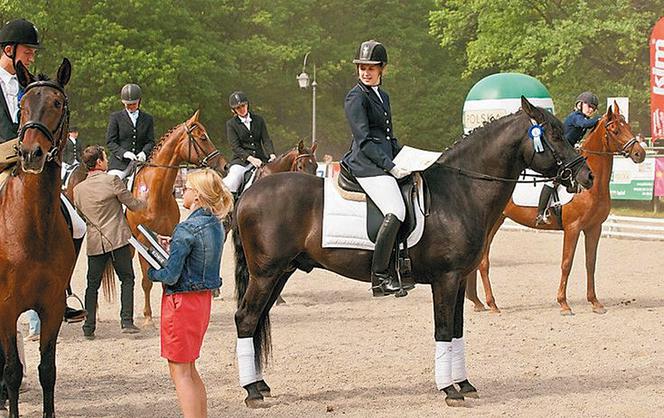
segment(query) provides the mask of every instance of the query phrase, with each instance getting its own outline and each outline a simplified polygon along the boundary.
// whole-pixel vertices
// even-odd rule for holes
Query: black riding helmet
[[[576,100],[576,106],[580,103],[584,103],[588,104],[592,106],[596,109],[598,108],[599,102],[598,97],[593,93],[589,91],[585,91],[578,96]]]
[[[18,19],[7,22],[0,30],[0,45],[4,46],[9,45],[15,45],[22,44],[32,48],[39,48],[40,46],[38,31],[34,24],[27,20],[23,19]]]
[[[248,98],[246,94],[244,92],[240,91],[234,91],[229,97],[229,106],[233,109],[245,104],[248,104]]]
[[[121,96],[121,101],[125,104],[130,104],[138,102],[141,100],[142,94],[141,88],[136,84],[130,83],[123,86],[120,96]]]
[[[381,43],[374,40],[370,40],[362,43],[358,49],[354,60],[353,61],[354,64],[371,64],[383,66],[387,64],[388,60],[386,49]]]

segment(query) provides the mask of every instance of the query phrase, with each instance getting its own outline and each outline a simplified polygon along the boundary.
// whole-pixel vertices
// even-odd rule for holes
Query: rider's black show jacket
[[[254,113],[250,113],[251,121],[249,130],[237,115],[230,119],[226,123],[226,128],[227,138],[233,152],[233,157],[229,165],[241,164],[246,166],[248,164],[247,157],[252,156],[258,158],[265,164],[268,160],[270,154],[275,154],[273,144],[268,133],[266,124],[264,120],[261,116]]]
[[[134,126],[129,115],[125,109],[110,115],[106,136],[107,146],[110,152],[109,161],[109,170],[124,170],[128,165],[130,160],[123,157],[124,153],[128,151],[137,154],[144,152],[147,158],[150,154],[155,144],[154,137],[154,127],[153,116],[139,109],[139,114],[136,125]]]
[[[357,177],[370,177],[382,175],[386,175],[388,171],[394,167],[393,158],[402,148],[394,135],[389,97],[387,93],[379,88],[379,92],[383,102],[370,87],[359,82],[348,93],[345,100],[345,111],[352,133],[352,142],[349,150],[342,159],[353,175]]]

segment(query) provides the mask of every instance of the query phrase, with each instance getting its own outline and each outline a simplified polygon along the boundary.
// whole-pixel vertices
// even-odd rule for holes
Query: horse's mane
[[[39,73],[36,77],[36,81],[49,81],[50,79],[51,78],[47,75],[43,73]]]
[[[181,126],[181,124],[178,124],[170,129],[160,137],[156,144],[153,148],[151,152],[150,157],[147,162],[152,162],[159,150],[162,148],[166,138],[170,136],[173,132]]]

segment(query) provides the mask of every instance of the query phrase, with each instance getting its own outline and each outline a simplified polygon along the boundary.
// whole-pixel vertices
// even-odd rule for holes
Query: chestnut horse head
[[[71,65],[68,59],[64,58],[58,70],[56,80],[49,80],[45,75],[39,75],[36,79],[19,60],[17,64],[17,76],[19,84],[26,86],[21,101],[21,127],[19,131],[19,147],[18,151],[22,169],[29,173],[38,174],[42,172],[46,163],[51,161],[60,166],[63,148],[61,143],[66,136],[69,114],[68,99],[63,87],[68,83],[71,73]]]
[[[184,163],[192,165],[198,168],[209,167],[217,171],[224,177],[227,171],[227,161],[217,149],[210,139],[204,126],[199,120],[199,111],[197,110],[193,116],[167,133],[164,138],[152,153],[152,159],[144,165],[150,166],[152,162],[157,165],[164,164],[175,166]]]
[[[581,149],[586,152],[592,154],[622,155],[636,163],[640,163],[644,161],[645,157],[645,151],[632,132],[629,124],[620,113],[618,103],[614,101],[613,106],[609,106],[607,112],[598,122],[595,128],[588,136]]]
[[[311,148],[307,148],[301,139],[297,146],[268,163],[260,167],[255,177],[254,181],[271,174],[282,172],[300,172],[315,175],[318,167],[315,153],[317,146],[315,142]]]

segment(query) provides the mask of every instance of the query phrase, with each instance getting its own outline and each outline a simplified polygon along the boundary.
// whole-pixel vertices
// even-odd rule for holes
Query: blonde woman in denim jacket
[[[185,418],[207,416],[207,400],[205,387],[195,366],[195,361],[199,357],[203,339],[209,323],[212,297],[212,290],[221,286],[219,273],[224,236],[224,231],[220,221],[232,208],[232,196],[217,173],[209,168],[191,173],[187,177],[184,194],[184,207],[193,211],[187,219],[176,226],[171,239],[164,239],[163,245],[169,249],[169,262],[160,270],[149,268],[148,275],[152,281],[163,283],[164,290],[161,307],[161,355],[168,360],[170,374],[175,386],[181,409]]]

